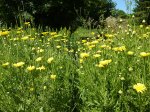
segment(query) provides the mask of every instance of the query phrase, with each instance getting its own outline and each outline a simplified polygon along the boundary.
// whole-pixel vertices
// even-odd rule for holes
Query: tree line
[[[8,26],[20,25],[20,20],[28,21],[32,21],[35,25],[36,26],[49,26],[53,28],[67,27],[71,26],[75,27],[76,26],[82,25],[83,22],[89,18],[90,18],[95,21],[99,21],[99,19],[104,19],[109,16],[115,14],[115,15],[119,14],[122,17],[126,17],[126,14],[122,11],[114,9],[116,4],[111,0],[0,0],[0,19],[3,23],[7,23]],[[139,21],[143,19],[145,19],[148,25],[149,23],[150,25],[150,1],[148,0],[135,0],[136,4],[136,9],[135,7],[134,12],[137,17]],[[96,23],[99,24],[101,23]]]

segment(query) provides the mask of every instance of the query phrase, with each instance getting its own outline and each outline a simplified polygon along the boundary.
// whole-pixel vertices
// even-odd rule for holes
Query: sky
[[[116,9],[119,9],[125,11],[127,13],[132,13],[132,11],[131,12],[127,10],[126,4],[127,2],[125,1],[131,1],[132,2],[131,6],[131,10],[133,10],[133,9],[135,5],[133,1],[135,0],[111,0],[117,4],[116,7]]]

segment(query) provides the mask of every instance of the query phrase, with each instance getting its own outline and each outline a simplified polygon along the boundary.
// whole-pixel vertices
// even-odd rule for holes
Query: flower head
[[[42,57],[38,57],[35,61],[38,62],[42,60]]]
[[[29,36],[25,36],[20,39],[24,40],[28,40],[29,38]]]
[[[17,68],[20,67],[21,67],[26,63],[24,62],[17,62],[19,63],[14,63],[13,66]]]
[[[0,36],[7,36],[9,33],[9,31],[0,31]]]
[[[142,93],[146,90],[146,86],[145,85],[141,83],[136,83],[138,84],[133,85],[133,89],[134,89],[138,92]]]
[[[141,57],[145,57],[150,56],[150,53],[142,52],[140,54]]]
[[[55,59],[52,57],[51,57],[49,59],[48,57],[47,63],[51,64],[50,63]]]
[[[85,58],[89,57],[89,53],[81,53],[80,56],[82,59]]]
[[[46,69],[43,65],[40,67],[36,68],[36,70],[41,70],[39,71],[44,70]]]
[[[98,54],[94,54],[93,57],[96,58],[100,57],[102,55]]]
[[[127,54],[129,55],[133,55],[135,53],[132,51],[128,51]]]
[[[56,79],[56,75],[52,75],[54,74],[50,75],[50,77],[53,81],[54,80]]]
[[[33,71],[35,68],[35,66],[28,66],[27,69],[29,71]]]
[[[98,65],[95,65],[101,68],[105,67],[106,66],[113,61],[110,59],[108,60],[106,60],[100,61]]]
[[[126,47],[124,46],[119,46],[121,47],[116,47],[112,48],[112,50],[117,51],[125,51],[126,49]]]
[[[3,63],[2,66],[5,67],[9,65],[9,62],[5,62],[7,63]]]

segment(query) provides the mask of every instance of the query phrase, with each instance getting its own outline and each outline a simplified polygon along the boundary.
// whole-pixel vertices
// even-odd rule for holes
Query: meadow
[[[143,24],[139,25],[132,25],[128,24],[126,29],[121,27],[116,31],[110,28],[103,29],[92,29],[78,28],[72,35],[66,28],[56,31],[49,29],[43,31],[39,28],[37,29],[30,26],[30,23],[26,23],[21,27],[12,28],[2,27],[0,29],[0,95],[0,112],[149,112],[150,108],[150,31],[150,27]]]

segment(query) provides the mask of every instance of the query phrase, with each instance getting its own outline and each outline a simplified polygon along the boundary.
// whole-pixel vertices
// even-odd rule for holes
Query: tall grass
[[[77,111],[86,112],[148,112],[150,108],[149,88],[150,84],[150,49],[150,26],[131,26],[130,24],[126,30],[120,28],[117,33],[110,30],[105,30],[102,36],[95,30],[78,29],[75,33],[70,36],[69,32],[66,28],[55,32],[48,29],[45,33],[39,29],[35,29],[27,24],[21,28],[9,29],[1,28],[0,35],[0,64],[1,62],[0,71],[1,71],[0,76],[0,111],[3,112],[56,112],[73,112]]]

